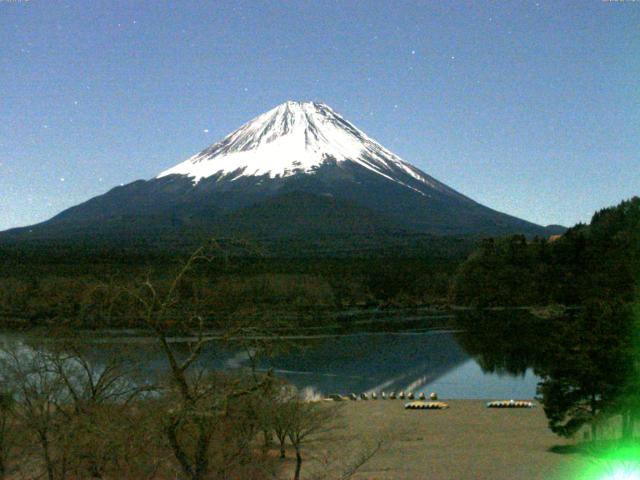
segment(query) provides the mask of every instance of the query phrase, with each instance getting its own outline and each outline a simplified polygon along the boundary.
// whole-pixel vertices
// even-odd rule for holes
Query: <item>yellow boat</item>
[[[431,401],[427,402],[423,401],[412,401],[414,402],[409,402],[404,405],[404,409],[446,409],[450,407],[447,403],[439,401]]]
[[[534,408],[533,402],[529,401],[501,400],[499,401],[492,401],[487,403],[488,408]]]

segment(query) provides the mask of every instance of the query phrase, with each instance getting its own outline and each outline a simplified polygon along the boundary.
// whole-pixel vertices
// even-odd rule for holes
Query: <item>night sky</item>
[[[210,145],[255,116],[287,100],[312,100],[326,103],[377,141],[434,177],[486,205],[540,224],[587,222],[594,211],[640,193],[640,1],[607,1],[595,0],[534,2],[398,1],[109,1],[0,0],[0,230],[38,222],[115,186],[153,176]]]

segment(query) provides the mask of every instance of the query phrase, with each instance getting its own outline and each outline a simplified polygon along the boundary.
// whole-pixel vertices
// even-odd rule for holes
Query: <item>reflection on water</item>
[[[522,375],[530,369],[535,369],[545,364],[544,347],[548,341],[553,322],[563,321],[563,318],[547,319],[536,317],[525,312],[518,311],[478,312],[469,311],[459,314],[456,318],[456,324],[458,328],[457,339],[464,350],[476,360],[484,372],[515,375]]]
[[[437,331],[433,332],[391,332],[383,334],[366,334],[345,336],[323,341],[313,345],[301,352],[295,352],[269,360],[269,364],[279,373],[296,385],[312,388],[323,393],[345,393],[352,392],[413,390],[419,391],[441,376],[454,369],[466,360],[467,356],[457,343],[453,334],[449,332]]]
[[[467,313],[449,322],[449,330],[432,329],[434,324],[428,317],[395,324],[397,329],[386,325],[383,331],[354,331],[350,327],[347,334],[307,336],[302,340],[293,341],[294,348],[270,358],[259,358],[256,365],[259,370],[272,370],[308,393],[319,394],[380,391],[438,392],[442,398],[533,398],[538,378],[531,372],[536,362],[535,336],[537,331],[534,320],[513,314],[472,315]],[[143,337],[130,338],[94,339],[88,341],[88,351],[93,364],[100,365],[113,355],[123,355],[134,364],[138,374],[151,380],[166,371],[166,362],[154,341]],[[213,341],[205,348],[197,366],[204,369],[228,369],[247,368],[250,364],[249,352]],[[12,334],[3,336],[5,341],[29,343],[29,339]],[[187,343],[175,344],[185,356],[188,351]]]
[[[532,399],[535,395],[537,383],[540,379],[529,369],[521,376],[515,376],[496,374],[488,374],[482,371],[481,367],[473,359],[469,359],[458,367],[432,382],[427,388],[431,391],[441,392],[450,398],[461,399]]]

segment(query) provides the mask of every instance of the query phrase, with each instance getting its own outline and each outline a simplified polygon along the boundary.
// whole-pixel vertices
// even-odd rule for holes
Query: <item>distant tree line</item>
[[[635,197],[614,207],[604,209],[594,214],[589,225],[581,224],[571,228],[564,234],[555,239],[535,238],[529,241],[523,236],[517,235],[501,239],[485,239],[460,267],[451,292],[453,303],[460,305],[473,305],[478,307],[547,305],[551,304],[580,305],[595,299],[609,299],[614,297],[626,302],[631,301],[635,293],[635,284],[640,267],[640,198]]]
[[[274,256],[264,249],[244,250],[221,254],[209,264],[196,266],[181,288],[196,292],[209,303],[210,309],[207,317],[217,317],[241,307],[247,311],[264,312],[322,312],[350,308],[398,306],[446,305],[451,282],[460,263],[471,250],[476,240],[452,240],[450,249],[442,244],[438,248],[405,256],[403,252],[379,252],[372,256],[352,257],[315,256],[305,257]],[[0,321],[9,326],[27,326],[57,324],[73,319],[87,327],[104,325],[131,326],[136,319],[121,314],[127,309],[116,303],[107,311],[94,308],[108,292],[108,286],[132,286],[151,276],[160,287],[167,285],[187,255],[181,252],[143,252],[97,251],[49,246],[0,249]]]

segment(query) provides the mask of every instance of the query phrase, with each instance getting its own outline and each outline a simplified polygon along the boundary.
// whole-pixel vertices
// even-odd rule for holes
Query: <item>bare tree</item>
[[[300,400],[293,402],[288,402],[286,406],[286,413],[289,419],[288,432],[288,437],[295,451],[296,461],[294,480],[299,480],[303,461],[302,453],[304,448],[312,441],[317,440],[320,435],[328,432],[333,429],[333,423],[337,414],[337,407],[313,402],[307,402]]]
[[[58,406],[64,400],[65,394],[64,384],[58,376],[52,374],[50,359],[44,351],[27,349],[23,345],[10,349],[5,349],[2,353],[1,363],[2,381],[13,389],[19,404],[13,411],[20,424],[28,433],[32,434],[39,449],[39,453],[48,480],[55,480],[65,478],[67,472],[66,431]]]
[[[262,412],[264,416],[264,425],[272,431],[278,441],[279,457],[283,460],[286,456],[286,442],[290,431],[292,418],[289,413],[295,408],[292,404],[298,402],[298,395],[296,389],[289,385],[281,384]]]
[[[154,333],[169,365],[170,387],[166,393],[171,402],[163,429],[171,449],[183,473],[193,480],[200,480],[206,477],[211,470],[212,448],[221,446],[212,444],[213,438],[230,417],[230,413],[239,399],[263,390],[273,379],[268,375],[259,381],[247,383],[240,378],[226,377],[223,382],[192,367],[200,356],[206,343],[211,340],[204,336],[204,313],[199,311],[197,299],[193,297],[183,303],[181,295],[185,279],[196,263],[211,261],[212,256],[205,255],[202,247],[194,253],[176,275],[165,293],[160,293],[149,279],[145,282],[142,291],[133,294],[142,307],[141,316],[144,322]],[[174,319],[181,318],[180,327],[195,329],[195,340],[189,343],[189,352],[185,358],[180,358],[170,341],[171,330],[177,328]],[[228,339],[243,336],[243,327],[226,330],[224,337]],[[228,466],[223,454],[219,450],[217,470]]]
[[[9,467],[8,462],[11,457],[14,445],[15,437],[15,428],[13,420],[15,401],[13,394],[10,390],[5,390],[0,392],[0,479],[4,479],[8,473]]]
[[[52,374],[59,378],[65,388],[64,403],[57,403],[58,412],[64,417],[71,432],[71,457],[70,466],[79,474],[93,478],[102,478],[110,465],[114,465],[122,452],[126,440],[121,429],[121,423],[126,422],[127,410],[130,402],[145,392],[155,390],[154,386],[140,385],[132,380],[133,376],[127,369],[125,360],[120,355],[111,355],[99,364],[90,361],[83,347],[83,338],[76,335],[54,344],[49,350],[48,357]]]
[[[369,444],[360,449],[353,458],[342,471],[339,477],[339,480],[346,480],[350,479],[367,463],[375,456],[376,456],[386,443],[386,439],[379,437]]]

